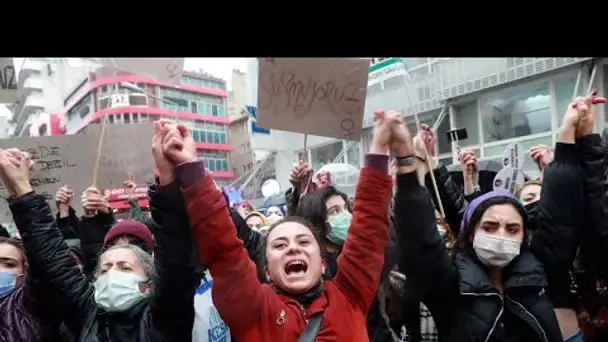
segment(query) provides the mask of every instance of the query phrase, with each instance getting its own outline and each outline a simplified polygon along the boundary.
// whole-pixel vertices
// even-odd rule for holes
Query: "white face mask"
[[[513,239],[501,237],[479,232],[474,237],[473,247],[480,261],[486,266],[497,267],[501,268],[509,264],[515,257],[519,255],[522,241],[518,239]]]
[[[274,224],[275,223],[283,219],[283,216],[280,215],[276,213],[273,213],[268,216],[269,221]]]
[[[140,288],[140,283],[145,283],[146,279],[134,274],[114,270],[110,269],[107,273],[99,277],[94,284],[95,291],[94,298],[98,306],[109,312],[119,312],[128,310],[140,301],[145,297]]]

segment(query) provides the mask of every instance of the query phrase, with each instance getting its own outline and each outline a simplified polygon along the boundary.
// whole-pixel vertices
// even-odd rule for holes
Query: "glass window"
[[[211,114],[214,116],[218,116],[218,110],[217,105],[212,105],[211,108]]]
[[[223,171],[229,171],[228,161],[226,160],[222,160],[222,167]]]
[[[193,113],[197,113],[197,103],[194,101],[192,101],[191,104],[191,112]]]
[[[565,114],[567,107],[572,100],[574,92],[574,88],[576,83],[577,76],[573,74],[573,76],[566,78],[559,79],[555,81],[555,91],[556,101],[557,119],[558,117],[557,125],[559,126]],[[586,91],[585,87],[581,81],[578,88],[577,95],[584,96],[584,92]]]
[[[336,141],[336,142],[310,149],[310,153],[312,162],[312,166],[316,173],[322,166],[326,164],[333,163],[334,160],[340,153],[342,149],[342,141]],[[343,161],[338,162],[344,162]]]
[[[391,78],[386,79],[384,82],[384,89],[385,91],[393,89],[400,88],[405,86],[405,78],[403,75],[399,75]]]
[[[475,145],[480,143],[479,134],[479,123],[477,113],[477,101],[474,101],[455,108],[456,112],[455,118],[456,120],[455,124],[456,128],[466,128],[468,137],[466,140],[459,142],[459,146],[464,147],[464,146]]]
[[[481,111],[483,123],[484,141],[489,142],[504,140],[534,134],[551,131],[550,106],[550,99],[548,82],[542,84],[527,86],[505,92],[495,97],[481,99]]]
[[[452,149],[451,143],[449,141],[446,134],[450,129],[450,121],[449,114],[446,112],[444,118],[441,123],[440,123],[436,133],[437,141],[437,148],[439,154],[447,153],[451,153]],[[437,116],[440,114],[438,112]]]

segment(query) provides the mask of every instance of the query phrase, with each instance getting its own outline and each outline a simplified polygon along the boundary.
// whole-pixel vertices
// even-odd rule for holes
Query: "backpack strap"
[[[305,328],[299,337],[298,342],[314,342],[319,332],[323,317],[323,311],[310,317],[307,324]]]

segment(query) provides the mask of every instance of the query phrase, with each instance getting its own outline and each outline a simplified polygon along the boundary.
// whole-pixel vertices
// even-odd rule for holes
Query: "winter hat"
[[[522,204],[519,199],[509,192],[505,191],[498,191],[494,190],[484,194],[476,198],[470,202],[464,215],[461,222],[461,233],[465,233],[471,223],[472,216],[476,212],[478,208],[482,208],[484,212],[487,208],[483,205],[491,199],[496,198],[505,198],[516,207],[522,216],[524,220],[524,222],[527,221],[527,216],[524,208]]]
[[[151,253],[154,249],[154,241],[153,236],[148,227],[144,224],[138,221],[132,220],[124,220],[117,223],[109,230],[104,239],[104,244],[106,245],[113,239],[119,236],[123,235],[127,235],[135,237],[141,240],[145,243],[147,248],[147,252]]]

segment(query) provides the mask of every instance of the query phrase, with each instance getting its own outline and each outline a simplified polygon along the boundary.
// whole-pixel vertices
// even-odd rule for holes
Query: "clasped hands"
[[[152,150],[156,166],[159,171],[160,184],[165,185],[171,183],[174,178],[174,166],[181,164],[196,161],[197,157],[195,142],[188,128],[181,124],[175,124],[168,120],[162,119],[154,122],[154,133],[152,143]]]

